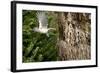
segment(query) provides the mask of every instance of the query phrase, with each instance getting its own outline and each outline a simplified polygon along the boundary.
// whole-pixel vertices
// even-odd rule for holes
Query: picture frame
[[[45,3],[45,2],[11,1],[11,70],[12,72],[23,72],[23,71],[42,71],[42,70],[55,70],[55,69],[73,69],[73,68],[88,68],[88,67],[97,67],[98,66],[98,56],[97,56],[98,49],[97,49],[98,47],[97,39],[98,40],[97,34],[98,35],[97,27],[98,27],[98,7],[97,6],[90,6],[90,5],[74,5],[74,4]],[[48,55],[48,53],[46,55],[44,54],[45,52],[42,53],[41,52],[43,49],[41,51],[39,49],[41,49],[41,48],[45,48],[46,44],[49,44],[50,41],[49,40],[47,36],[43,34],[39,34],[33,31],[33,29],[32,30],[29,30],[34,27],[40,27],[40,23],[42,23],[42,21],[41,22],[38,22],[40,16],[41,19],[40,20],[44,20],[42,19],[43,18],[45,19],[45,23],[48,20],[48,24],[50,24],[49,27],[56,28],[56,31],[58,32],[56,27],[58,26],[53,26],[53,25],[51,25],[51,24],[57,24],[57,23],[59,24],[60,23],[62,24],[63,22],[62,21],[64,14],[67,14],[68,17],[66,17],[64,19],[67,19],[68,23],[69,26],[70,24],[74,24],[74,25],[71,26],[74,28],[75,27],[75,30],[77,27],[81,28],[81,30],[79,30],[79,32],[84,29],[85,31],[84,32],[87,31],[90,34],[90,37],[87,38],[85,38],[89,40],[89,44],[88,45],[86,44],[87,42],[85,43],[89,48],[86,47],[87,49],[91,49],[91,50],[89,50],[89,54],[88,55],[90,55],[89,57],[87,56],[86,57],[84,55],[87,55],[87,53],[84,54],[81,58],[81,54],[77,56],[78,58],[72,56],[70,56],[71,54],[69,54],[70,57],[68,58],[68,56],[65,58],[65,54],[64,57],[61,54],[63,54],[63,53],[59,53],[60,54],[61,59],[58,58],[58,55],[56,56],[54,55],[49,58],[49,56],[47,56]],[[42,44],[42,47],[39,46],[37,47],[37,43],[35,45],[36,48],[34,49],[34,47],[32,47],[32,45],[34,45],[33,43],[36,40],[37,36],[35,37],[35,35],[32,34],[36,34],[36,35],[41,36],[41,37],[44,36],[47,37],[46,41],[45,41],[46,42],[46,41],[49,41],[48,43],[44,43],[45,44],[44,47],[43,47],[43,44]],[[78,16],[78,19],[76,19],[77,18],[77,16],[76,16],[75,21],[80,21],[79,23],[80,23],[79,26],[78,23],[75,22],[75,23],[72,21],[74,19],[73,17],[75,17],[75,16],[72,17],[72,15],[80,15]],[[31,48],[31,50],[29,50],[30,49],[29,47],[26,47],[28,42],[25,44],[25,42],[24,41],[26,41],[26,40],[29,41],[29,43],[30,43],[32,48]],[[29,36],[24,39],[24,35],[28,36],[27,35],[30,35],[30,34],[32,35],[32,39],[30,40],[28,39]],[[86,27],[85,27],[85,25],[81,24],[81,21],[82,23],[85,23],[83,20],[84,20],[90,24],[86,24]],[[64,44],[64,41],[61,41],[59,43],[61,43],[62,44],[63,43]],[[37,52],[37,50],[40,51],[40,53],[37,55],[38,52]],[[54,45],[51,43],[52,45],[49,46],[49,47],[52,47]],[[51,52],[51,56],[53,52],[56,51],[54,50]],[[42,42],[43,42],[43,40],[45,40],[45,38],[42,38]],[[60,26],[59,29],[62,29],[62,27]],[[43,28],[43,25],[41,24],[41,27]],[[72,47],[73,43],[70,43]],[[38,20],[37,19],[36,16],[38,14],[37,18],[38,17]],[[57,20],[57,17],[56,16],[58,15],[58,20]],[[32,44],[31,43],[30,41],[33,41]],[[85,29],[85,28],[88,27],[88,29]],[[49,35],[50,38],[52,35]],[[42,30],[38,32],[42,32]],[[75,25],[76,23],[78,26]],[[35,57],[32,56],[36,55]],[[44,12],[47,12],[44,14]],[[32,18],[32,15],[33,15],[33,18]],[[49,17],[46,17],[46,15]],[[59,17],[62,17],[61,19]],[[30,19],[29,22],[28,19]],[[62,20],[61,23],[60,20]],[[36,38],[33,40],[33,38]],[[28,52],[28,55],[27,55],[27,52]],[[76,53],[77,54],[81,52]],[[32,19],[30,19],[31,17]],[[27,23],[29,23],[28,25]],[[85,28],[83,28],[84,26]],[[74,32],[72,31],[72,33]],[[56,32],[54,32],[56,34]],[[74,43],[74,45],[76,44]],[[67,45],[65,44],[65,46]],[[79,47],[81,46],[79,45]],[[23,49],[25,47],[25,49]],[[26,48],[28,48],[27,50]],[[37,48],[39,48],[38,50]],[[79,49],[78,47],[77,49]],[[32,49],[34,49],[33,51]],[[86,52],[88,52],[87,50]],[[55,52],[54,54],[56,54]],[[58,21],[58,22],[55,21]],[[29,25],[30,25],[30,28]],[[85,37],[86,37],[86,34]],[[70,38],[72,39],[71,37]],[[73,41],[73,40],[70,40]],[[68,48],[67,51],[68,51]],[[73,49],[72,52],[73,52]],[[62,33],[63,31],[61,33]],[[27,33],[27,35],[26,34]],[[77,39],[78,37],[76,39]],[[53,42],[54,43],[54,41]],[[54,46],[55,46],[56,44]],[[77,50],[76,51],[77,52]],[[67,54],[68,55],[68,53]]]

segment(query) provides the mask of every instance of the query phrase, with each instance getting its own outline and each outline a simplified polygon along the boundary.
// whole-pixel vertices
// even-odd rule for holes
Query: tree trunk
[[[59,36],[58,41],[57,39],[58,43],[57,42],[58,49],[58,53],[61,61],[62,60],[72,60],[76,59],[74,60],[79,59],[89,59],[91,58],[90,45],[86,43],[88,42],[89,43],[91,42],[87,41],[87,37],[88,39],[89,40],[90,40],[90,36],[86,37],[86,35],[89,35],[86,33],[85,34],[86,30],[84,28],[88,27],[89,25],[90,27],[90,21],[87,20],[90,18],[85,16],[90,14],[77,13],[73,13],[67,12],[69,13],[60,12],[62,13],[58,13],[58,18],[57,16],[58,20]],[[87,21],[89,24],[87,25],[86,26]],[[90,32],[91,31],[87,31],[89,34]]]

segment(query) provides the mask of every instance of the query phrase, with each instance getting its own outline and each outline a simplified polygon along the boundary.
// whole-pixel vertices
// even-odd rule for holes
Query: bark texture
[[[57,15],[58,20],[59,36],[58,40],[57,40],[58,42],[57,43],[59,56],[61,60],[77,60],[90,59],[91,57],[91,47],[90,49],[91,44],[90,43],[91,37],[90,33],[91,35],[91,15],[88,13],[76,13],[66,12],[68,13],[61,12],[63,13],[58,13],[58,17]]]

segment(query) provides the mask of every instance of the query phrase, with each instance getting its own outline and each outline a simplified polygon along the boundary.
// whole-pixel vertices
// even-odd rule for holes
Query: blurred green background
[[[37,32],[34,32],[33,29],[34,27],[38,27],[38,20],[36,15],[37,11],[29,10],[23,10],[23,15],[22,13],[23,17],[23,29],[22,27],[23,31],[22,29],[23,33],[23,57],[22,61],[25,63],[32,62],[38,62],[51,61],[55,61],[59,60],[58,54],[57,51],[57,45],[56,47],[58,32],[57,34],[57,30],[55,31],[49,31],[48,34],[49,32],[49,37],[46,36],[46,34],[42,34]],[[52,12],[46,12],[46,14],[48,18],[48,27],[52,27],[57,29],[57,20],[56,13]]]

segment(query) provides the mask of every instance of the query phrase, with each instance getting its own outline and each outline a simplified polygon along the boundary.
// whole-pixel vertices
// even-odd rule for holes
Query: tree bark
[[[59,13],[58,14],[58,18],[57,16],[58,20],[59,36],[57,44],[58,48],[58,53],[61,61],[62,60],[72,60],[76,59],[74,60],[79,59],[90,59],[91,57],[90,45],[88,44],[86,44],[88,43],[86,42],[91,43],[87,41],[86,37],[86,35],[88,35],[86,32],[85,34],[86,30],[83,30],[83,26],[86,27],[90,26],[90,24],[89,18],[88,14],[78,13],[72,13],[68,12],[64,13],[65,12],[61,12]],[[87,37],[88,39],[89,40],[90,40],[90,36]],[[87,21],[89,24],[87,25],[86,25]],[[90,33],[89,30],[88,33]],[[84,26],[85,24],[86,26]]]

